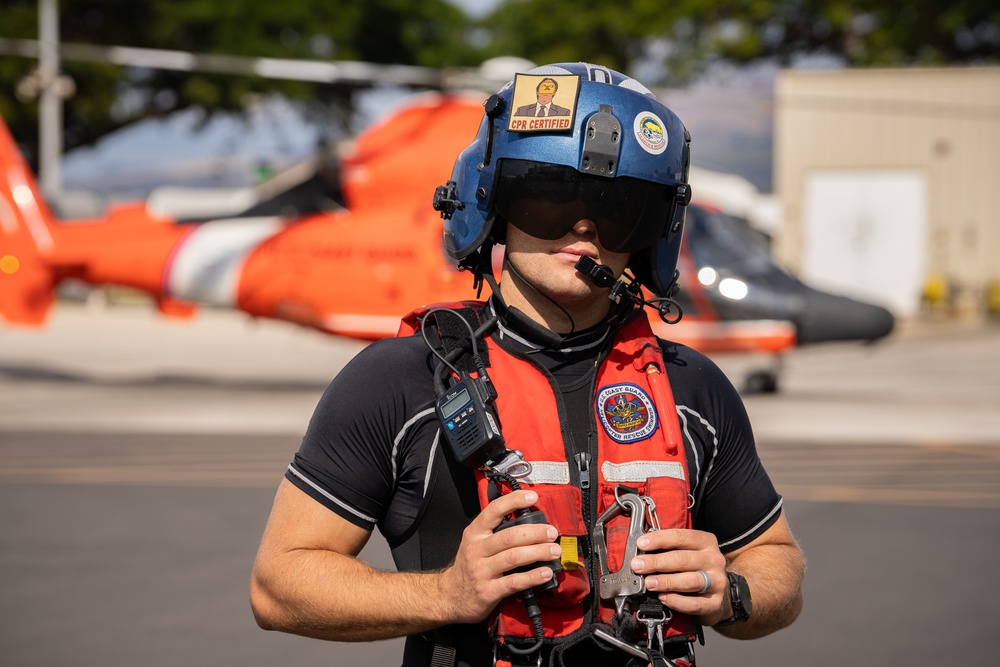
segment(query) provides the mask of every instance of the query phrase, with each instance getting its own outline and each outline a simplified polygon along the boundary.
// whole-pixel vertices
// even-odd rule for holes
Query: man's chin
[[[606,299],[609,292],[608,288],[601,288],[594,285],[587,279],[582,276],[574,279],[569,283],[561,288],[548,291],[548,296],[566,308],[592,305],[597,299]]]

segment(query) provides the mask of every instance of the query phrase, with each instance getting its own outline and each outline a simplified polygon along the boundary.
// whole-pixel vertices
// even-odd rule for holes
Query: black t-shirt
[[[434,409],[435,393],[432,372],[438,362],[420,334],[372,343],[352,359],[331,383],[318,404],[297,454],[285,476],[305,493],[350,522],[370,530],[377,526],[393,550],[397,563],[423,563],[426,569],[447,566],[457,549],[463,529],[480,511],[473,473],[445,454]],[[694,512],[694,528],[715,534],[724,553],[751,542],[775,522],[782,504],[758,458],[748,417],[737,391],[714,363],[691,348],[667,341],[660,341],[687,453],[693,496],[698,499]],[[524,331],[505,323],[493,336],[502,348],[525,353],[551,372],[562,391],[570,421],[579,421],[593,406],[589,379],[595,368],[595,348],[606,347],[610,337],[600,330],[582,333],[566,351],[538,350]],[[586,437],[587,429],[570,425],[576,439]],[[406,665],[414,650],[408,642]]]

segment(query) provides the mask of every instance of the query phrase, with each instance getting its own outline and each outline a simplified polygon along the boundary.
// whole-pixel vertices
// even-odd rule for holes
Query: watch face
[[[727,625],[746,621],[750,617],[752,610],[752,603],[750,591],[748,584],[742,576],[732,572],[726,572],[729,579],[729,592],[733,613],[731,617],[719,623],[719,625]]]
[[[747,619],[752,612],[752,603],[750,589],[745,579],[741,577],[738,580],[737,584],[741,605],[744,611],[744,615]]]

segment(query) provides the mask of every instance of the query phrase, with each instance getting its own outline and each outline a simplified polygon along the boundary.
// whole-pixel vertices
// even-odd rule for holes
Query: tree
[[[475,64],[478,58],[465,41],[467,20],[462,11],[445,0],[427,0],[416,4],[405,0],[283,0],[274,3],[255,0],[136,0],[113,2],[106,0],[63,0],[60,4],[60,41],[245,56],[319,60],[348,60],[421,65],[430,67]],[[76,93],[65,105],[65,148],[90,144],[107,133],[139,119],[197,105],[210,110],[241,110],[253,95],[272,91],[321,109],[349,106],[351,87],[265,79],[257,77],[132,68],[64,60],[62,68],[76,83]],[[16,99],[13,94],[19,81],[37,66],[32,59],[0,56],[0,113],[18,138],[33,141],[37,134],[37,101]],[[7,0],[1,12],[0,37],[15,39],[38,38],[37,0]],[[34,146],[26,141],[29,156]]]
[[[627,72],[644,63],[645,83],[681,85],[718,60],[742,63],[766,57],[786,66],[804,56],[821,54],[851,66],[933,65],[1000,62],[1000,6],[993,0],[697,0],[609,2],[605,0],[503,0],[489,16],[474,23],[450,0],[283,0],[271,3],[254,0],[129,0],[61,0],[60,27],[61,41],[262,57],[363,61],[436,67],[476,65],[492,55],[513,55],[539,62],[590,60]],[[254,95],[272,91],[300,101],[328,119],[330,110],[349,110],[351,88],[241,76],[131,68],[65,60],[62,68],[76,82],[76,94],[65,106],[66,149],[92,143],[106,133],[139,119],[196,105],[213,110],[241,110]],[[37,131],[37,103],[16,99],[12,91],[36,65],[30,58],[0,57],[0,113],[30,154]],[[20,39],[37,37],[37,0],[7,0],[3,3],[0,37]]]
[[[497,54],[509,51],[538,62],[587,60],[627,71],[642,61],[657,60],[661,65],[661,79],[650,83],[683,84],[709,63],[720,59],[743,63],[767,57],[787,66],[803,56],[822,54],[839,60],[849,66],[894,66],[1000,62],[1000,6],[993,0],[679,0],[667,4],[654,0],[634,0],[628,3],[609,3],[602,0],[504,0],[485,22],[490,38],[486,50]]]
[[[802,55],[820,53],[835,56],[851,67],[932,65],[1000,63],[1000,5],[991,0],[859,0],[785,0],[777,2],[744,3],[728,0],[724,12],[725,20],[731,23],[728,37],[717,33],[714,40],[720,55],[742,61],[762,57],[777,56],[785,65]]]

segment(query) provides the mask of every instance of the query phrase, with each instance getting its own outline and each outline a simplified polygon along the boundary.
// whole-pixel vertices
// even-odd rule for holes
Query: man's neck
[[[594,350],[600,347],[612,332],[612,328],[606,319],[591,328],[577,329],[572,335],[558,334],[525,316],[519,309],[508,307],[498,295],[493,295],[487,306],[491,314],[498,318],[497,331],[501,340],[508,341],[520,352],[532,354],[544,352],[561,359],[565,354],[584,353],[595,354]]]
[[[531,320],[556,333],[565,334],[573,330],[578,331],[595,326],[607,317],[611,304],[610,300],[598,296],[576,304],[560,304],[565,311],[548,299],[524,284],[520,279],[504,269],[500,285],[500,294],[507,306],[518,309]]]

